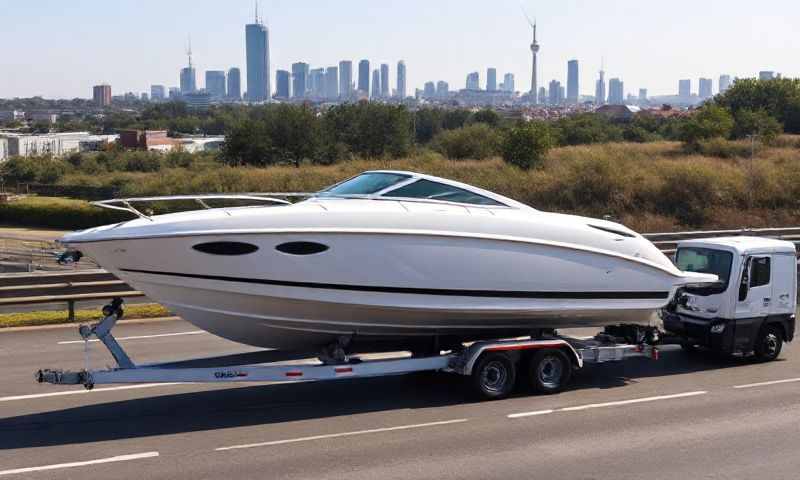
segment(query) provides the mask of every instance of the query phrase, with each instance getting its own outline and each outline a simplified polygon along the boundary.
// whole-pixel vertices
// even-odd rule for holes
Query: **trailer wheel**
[[[473,369],[471,377],[471,381],[474,391],[481,397],[488,400],[502,399],[508,396],[512,391],[514,387],[516,378],[516,371],[514,363],[506,354],[500,353],[487,353],[480,358]]]
[[[530,358],[528,371],[529,379],[534,390],[539,393],[548,394],[552,394],[560,392],[570,381],[572,374],[572,365],[569,358],[563,351],[555,349],[547,349],[539,351]]]
[[[755,343],[755,356],[758,361],[770,361],[774,360],[779,356],[782,349],[783,339],[781,333],[777,327],[773,325],[767,325],[761,329]]]

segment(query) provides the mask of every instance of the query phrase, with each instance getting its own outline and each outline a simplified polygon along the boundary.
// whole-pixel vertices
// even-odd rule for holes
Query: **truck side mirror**
[[[749,281],[750,273],[751,259],[749,256],[745,261],[743,265],[741,280],[739,288],[739,292],[738,299],[740,302],[746,300],[748,294],[749,288]]]

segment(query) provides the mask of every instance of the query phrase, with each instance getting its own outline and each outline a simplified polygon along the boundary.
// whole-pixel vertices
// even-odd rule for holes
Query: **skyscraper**
[[[638,99],[640,103],[644,103],[648,101],[648,90],[645,88],[640,88],[639,90],[639,94]]]
[[[723,93],[730,88],[731,84],[731,79],[730,75],[724,74],[719,76],[719,93]]]
[[[325,95],[328,100],[335,100],[339,98],[339,81],[338,66],[331,66],[327,67],[325,75]]]
[[[539,104],[543,104],[547,103],[548,95],[547,89],[544,87],[540,87],[538,92],[537,103]]]
[[[504,76],[503,86],[503,90],[511,93],[515,92],[515,81],[514,74],[510,73],[506,73]]]
[[[679,81],[679,92],[678,94],[681,99],[689,99],[691,96],[691,79],[684,79]]]
[[[424,84],[424,88],[423,93],[424,97],[429,98],[431,98],[435,96],[436,92],[436,88],[434,82],[430,81]]]
[[[196,81],[196,73],[192,61],[191,39],[189,39],[186,52],[188,59],[188,65],[180,70],[180,85],[181,93],[184,94],[192,93],[197,90]]]
[[[359,63],[358,90],[362,92],[366,95],[369,95],[370,79],[369,77],[370,73],[370,64],[369,60],[363,59]]]
[[[705,78],[700,78],[699,81],[698,93],[700,98],[705,99],[711,98],[713,94],[713,83],[711,79]]]
[[[531,87],[530,94],[533,98],[533,102],[534,104],[538,103],[536,98],[537,88],[537,56],[541,46],[537,42],[536,33],[537,27],[535,22],[531,24],[533,32],[533,39],[532,43],[530,47],[532,52],[532,68]]]
[[[406,98],[407,94],[407,90],[406,77],[407,75],[405,62],[402,60],[400,60],[397,65],[397,97],[402,100]]]
[[[171,100],[176,100],[180,98],[180,88],[178,87],[170,87],[168,91],[168,98]]]
[[[620,105],[624,104],[624,83],[618,78],[613,78],[609,80],[609,88],[608,103],[614,105]]]
[[[352,70],[352,61],[346,60],[339,62],[339,91],[340,97],[344,100],[349,100],[352,96],[352,87],[353,83]]]
[[[389,98],[390,94],[389,69],[389,65],[384,63],[380,67],[380,93],[381,97],[385,98]]]
[[[492,92],[497,91],[497,75],[496,68],[487,68],[487,79],[486,90]]]
[[[107,84],[100,85],[93,86],[93,100],[96,105],[100,107],[105,107],[110,105],[112,96],[111,91],[111,86]]]
[[[286,100],[290,98],[290,72],[283,70],[276,70],[276,89],[275,98],[279,99]]]
[[[374,69],[372,75],[372,85],[371,98],[376,99],[380,97],[381,93],[381,84],[380,86],[381,80],[380,73],[379,69]]]
[[[444,81],[438,81],[436,85],[436,96],[440,98],[445,98],[448,96],[449,92],[449,86],[448,82]]]
[[[205,87],[209,94],[215,99],[222,99],[226,94],[226,79],[224,71],[211,70],[205,72]]]
[[[306,94],[309,72],[309,65],[303,62],[300,62],[292,64],[292,75],[293,79],[292,86],[292,94],[293,98],[304,98]]]
[[[164,85],[151,85],[150,90],[150,97],[152,101],[161,101],[165,100],[167,91]]]
[[[579,67],[578,60],[573,59],[568,62],[567,95],[567,102],[573,104],[577,104],[579,100]]]
[[[596,82],[595,95],[595,105],[604,105],[606,102],[606,91],[605,72],[602,66],[599,72],[599,78]]]
[[[227,81],[227,97],[232,100],[241,100],[241,74],[239,68],[233,67],[228,70]]]
[[[325,68],[317,68],[315,69],[311,69],[308,76],[309,80],[309,84],[308,89],[311,96],[318,99],[323,98],[325,94]]]
[[[466,89],[469,90],[476,90],[474,91],[480,90],[480,81],[479,72],[472,72],[467,75],[466,80]]]
[[[775,78],[776,78],[775,73],[774,71],[760,71],[759,74],[759,80],[771,80]]]
[[[268,28],[263,24],[258,16],[258,9],[256,4],[255,19],[254,23],[246,25],[246,52],[247,74],[247,88],[248,100],[252,102],[268,101],[271,93],[270,76],[269,37]]]
[[[552,80],[549,84],[548,91],[548,103],[551,105],[558,105],[562,103],[564,99],[562,93],[562,87],[560,82],[556,80]]]

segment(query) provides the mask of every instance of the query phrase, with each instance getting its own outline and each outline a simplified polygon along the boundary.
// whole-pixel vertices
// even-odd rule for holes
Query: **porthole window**
[[[305,242],[302,241],[298,242],[290,242],[281,244],[275,247],[278,251],[292,255],[311,255],[321,253],[329,249],[330,248],[326,245],[314,242]]]
[[[241,242],[209,242],[195,245],[192,248],[200,252],[213,255],[234,256],[247,255],[255,252],[258,250],[258,246],[252,244]]]

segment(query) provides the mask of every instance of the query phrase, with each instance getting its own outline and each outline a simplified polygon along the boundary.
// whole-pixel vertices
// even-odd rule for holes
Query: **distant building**
[[[292,98],[305,98],[308,83],[309,69],[309,64],[302,62],[292,64]]]
[[[467,75],[466,82],[466,89],[476,91],[480,90],[480,79],[479,72],[472,72]]]
[[[429,81],[424,84],[423,95],[424,97],[429,98],[433,98],[436,94],[436,87],[434,83],[435,82]]]
[[[224,98],[226,94],[226,77],[224,71],[216,70],[205,71],[205,88],[212,98],[216,100]]]
[[[487,91],[494,92],[498,90],[497,85],[497,73],[496,68],[487,68],[487,78],[486,89]]]
[[[182,95],[190,94],[197,90],[196,79],[196,72],[194,66],[188,66],[181,69],[180,74],[180,88]]]
[[[339,61],[339,92],[340,98],[347,100],[351,99],[352,95],[353,81],[353,70],[352,61],[347,60]]]
[[[0,137],[0,163],[5,161],[7,160],[9,156],[8,151],[8,141],[5,137]]]
[[[613,78],[609,80],[609,90],[608,103],[614,105],[620,105],[624,104],[624,83],[618,78]]]
[[[151,85],[150,90],[150,97],[152,101],[162,101],[166,99],[166,95],[167,91],[164,85]]]
[[[639,111],[639,107],[631,107],[621,104],[613,104],[611,105],[605,105],[598,108],[595,112],[599,114],[604,115],[610,118],[621,120],[630,120],[633,116],[634,110]]]
[[[402,60],[400,60],[397,65],[397,97],[402,100],[406,98],[407,94],[407,75],[405,62]]]
[[[65,133],[56,133],[36,135],[16,134],[0,134],[6,140],[7,146],[6,157],[19,156],[24,157],[49,155],[55,157],[61,157],[81,150],[81,143],[88,140],[91,136],[88,132],[69,132]]]
[[[178,100],[181,96],[181,92],[179,87],[170,87],[169,89],[168,98],[171,100]]]
[[[189,93],[183,94],[183,99],[186,103],[189,108],[199,110],[204,110],[209,108],[211,104],[212,100],[212,95],[208,91],[204,90],[199,90]]]
[[[140,95],[140,100],[144,102],[149,102],[149,94],[146,92],[142,92]]]
[[[288,100],[290,97],[290,79],[291,75],[289,71],[283,70],[276,70],[276,92],[274,96],[275,98],[283,100]]]
[[[541,105],[543,105],[547,103],[548,97],[548,93],[547,89],[543,86],[539,87],[538,94],[538,99],[537,103]]]
[[[506,73],[504,76],[503,87],[503,91],[510,92],[512,93],[516,91],[515,86],[515,79],[514,74],[510,73]]]
[[[167,130],[120,130],[118,144],[124,148],[135,150],[144,150],[167,151],[172,150],[174,146],[178,144],[177,140],[167,136]]]
[[[309,73],[309,84],[308,89],[311,97],[317,98],[319,99],[324,97],[325,91],[325,68],[317,68],[315,69],[311,69]]]
[[[713,97],[713,83],[711,79],[705,78],[699,78],[698,94],[701,99],[707,99]]]
[[[255,21],[251,24],[247,24],[245,28],[246,40],[247,92],[248,100],[252,102],[261,102],[270,100],[271,84],[269,42],[269,30],[260,20],[256,9]]]
[[[235,101],[241,100],[242,93],[241,88],[241,73],[239,68],[233,67],[228,70],[227,79],[227,98]]]
[[[97,85],[93,87],[93,100],[96,105],[100,107],[106,107],[110,105],[112,100],[111,86],[107,84],[103,84],[101,85]]]
[[[380,96],[383,98],[389,98],[390,96],[389,68],[389,65],[384,63],[380,67]]]
[[[638,101],[641,103],[647,102],[648,100],[648,90],[644,88],[640,88],[639,91]]]
[[[558,80],[553,80],[549,83],[548,90],[549,94],[548,103],[551,105],[560,105],[564,99],[562,95],[562,89],[561,84]]]
[[[607,96],[606,92],[605,71],[601,66],[599,73],[599,78],[596,82],[595,91],[595,105],[605,105]]]
[[[436,95],[440,98],[445,98],[448,96],[449,92],[449,86],[448,82],[444,81],[438,81],[436,85],[436,92],[435,90]]]
[[[759,74],[759,80],[772,80],[776,78],[776,75],[774,71],[760,71]]]
[[[364,94],[369,96],[370,90],[370,64],[369,60],[364,59],[359,62],[358,83],[358,90]]]
[[[719,93],[723,93],[730,88],[731,84],[731,79],[730,75],[722,74],[724,75],[720,75],[719,80]]]
[[[568,63],[567,88],[567,102],[571,104],[577,104],[579,99],[579,67],[578,60],[570,60]]]
[[[45,111],[34,111],[32,112],[27,112],[26,117],[29,121],[39,123],[44,123],[50,125],[57,123],[59,115],[51,112]]]
[[[329,100],[335,100],[339,98],[339,83],[338,66],[331,66],[327,68],[325,74],[325,97]]]
[[[691,79],[684,79],[679,81],[679,91],[678,96],[682,99],[687,99],[691,97]]]
[[[0,111],[0,122],[6,122],[23,121],[25,118],[25,112],[17,110],[8,110],[4,111]]]
[[[372,83],[371,98],[376,99],[381,96],[381,87],[380,83],[381,81],[380,72],[378,69],[374,69],[372,75]]]

